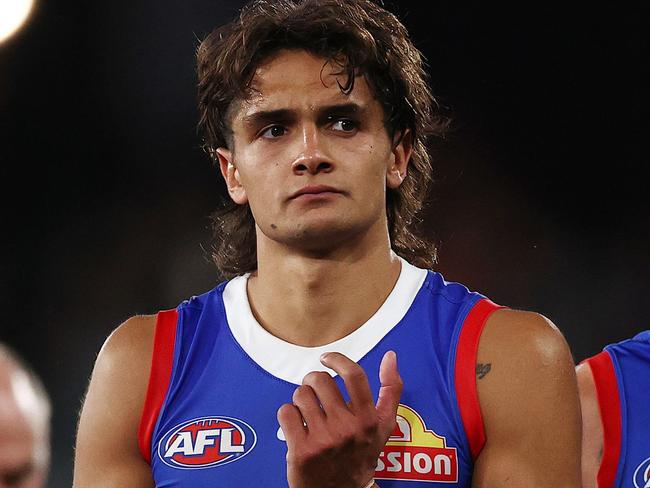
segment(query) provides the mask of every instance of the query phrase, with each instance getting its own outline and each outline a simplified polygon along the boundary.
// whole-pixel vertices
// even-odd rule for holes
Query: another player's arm
[[[149,466],[139,452],[137,434],[150,373],[156,317],[151,315],[130,318],[110,335],[98,355],[80,417],[75,451],[74,488],[111,488],[123,487],[142,488],[154,486]]]
[[[590,365],[583,363],[576,367],[582,414],[582,484],[583,488],[597,488],[597,475],[602,461],[603,451],[603,429],[599,405],[596,388]]]
[[[581,426],[580,408],[574,364],[569,348],[563,336],[549,320],[535,313],[510,310],[498,310],[491,315],[482,334],[479,346],[477,364],[485,366],[477,367],[477,382],[480,405],[486,432],[486,443],[475,464],[473,479],[473,488],[531,487],[576,488],[580,486],[580,448]]]

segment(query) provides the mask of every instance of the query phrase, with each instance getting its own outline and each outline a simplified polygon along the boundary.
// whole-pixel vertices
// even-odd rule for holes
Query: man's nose
[[[307,174],[315,175],[322,172],[325,173],[331,172],[334,168],[332,160],[327,156],[319,133],[318,128],[315,124],[306,124],[302,130],[299,151],[292,165],[293,172],[298,175]]]

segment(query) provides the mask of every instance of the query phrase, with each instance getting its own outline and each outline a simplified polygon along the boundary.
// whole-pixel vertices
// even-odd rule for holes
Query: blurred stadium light
[[[34,4],[34,0],[0,0],[0,43],[4,42],[20,29],[24,24],[32,10]]]

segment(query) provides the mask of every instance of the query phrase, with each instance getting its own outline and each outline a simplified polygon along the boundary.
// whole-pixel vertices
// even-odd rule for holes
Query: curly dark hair
[[[199,130],[202,134],[205,148],[215,164],[219,162],[215,150],[219,147],[233,148],[230,112],[234,102],[250,97],[250,86],[257,67],[280,49],[300,49],[338,64],[347,75],[347,83],[339,86],[344,94],[352,92],[356,76],[364,76],[384,112],[386,129],[391,137],[409,128],[413,135],[413,151],[406,177],[398,189],[387,189],[386,208],[390,240],[393,250],[411,263],[423,267],[431,267],[437,258],[435,244],[415,233],[415,216],[422,208],[432,180],[432,170],[429,143],[433,136],[441,136],[446,125],[430,89],[422,55],[410,40],[406,29],[396,16],[370,0],[256,0],[243,7],[237,19],[216,29],[203,40],[197,51]],[[215,240],[213,259],[221,274],[227,278],[255,270],[257,266],[256,237],[255,223],[249,205],[238,205],[227,198],[222,207],[212,215]]]

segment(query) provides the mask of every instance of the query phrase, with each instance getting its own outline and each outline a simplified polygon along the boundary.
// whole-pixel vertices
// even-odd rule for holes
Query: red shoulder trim
[[[620,457],[622,421],[618,384],[612,359],[608,352],[604,351],[586,360],[590,367],[593,375],[599,404],[603,429],[603,456],[597,477],[598,488],[610,488],[614,486]]]
[[[152,362],[147,392],[138,432],[138,443],[141,454],[147,463],[151,464],[151,441],[153,432],[168,389],[172,370],[178,313],[173,309],[159,312],[157,318],[153,350]]]
[[[476,379],[476,366],[479,341],[483,328],[490,314],[496,310],[504,307],[495,304],[487,299],[481,299],[474,305],[463,323],[457,347],[455,369],[455,378],[456,394],[461,417],[470,446],[472,457],[475,461],[486,442],[484,426],[479,403]]]

